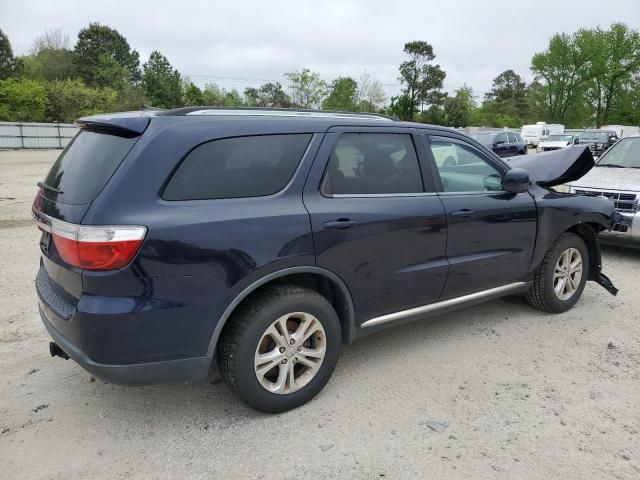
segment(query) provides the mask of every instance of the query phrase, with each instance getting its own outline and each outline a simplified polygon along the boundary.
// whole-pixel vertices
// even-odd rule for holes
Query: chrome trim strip
[[[402,197],[418,197],[437,196],[437,193],[433,192],[420,192],[418,193],[399,193],[377,194],[324,194],[322,195],[328,198],[379,198]]]
[[[373,318],[363,323],[360,327],[366,328],[390,322],[399,320],[418,315],[432,312],[453,306],[484,298],[490,297],[494,295],[506,293],[510,291],[516,290],[526,286],[526,282],[516,282],[513,283],[470,294],[455,298],[396,312]]]

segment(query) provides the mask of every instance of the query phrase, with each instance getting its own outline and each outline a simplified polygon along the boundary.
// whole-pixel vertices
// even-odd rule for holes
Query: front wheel
[[[529,303],[540,310],[556,313],[560,313],[568,310],[574,306],[579,299],[584,289],[589,273],[589,260],[588,251],[584,242],[577,234],[567,233],[559,238],[546,254],[540,267],[536,273],[532,284],[526,296]]]
[[[223,333],[217,349],[218,364],[223,375],[236,393],[243,401],[256,410],[271,413],[282,412],[301,406],[317,395],[327,383],[336,365],[341,343],[341,330],[337,314],[327,299],[314,290],[292,285],[268,287],[245,302],[230,320],[231,324]]]

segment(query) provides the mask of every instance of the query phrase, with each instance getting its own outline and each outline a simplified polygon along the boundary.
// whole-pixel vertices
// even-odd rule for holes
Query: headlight
[[[538,146],[536,148],[536,152],[539,153],[542,151],[542,147]]]
[[[560,184],[562,185],[557,185],[551,188],[553,190],[559,193],[571,193],[571,186],[566,184]]]

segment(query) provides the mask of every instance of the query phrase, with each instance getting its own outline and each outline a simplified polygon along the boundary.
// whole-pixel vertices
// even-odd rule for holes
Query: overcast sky
[[[308,67],[319,72],[328,81],[339,75],[348,75],[358,78],[365,70],[383,83],[389,96],[398,92],[398,66],[403,60],[403,44],[412,40],[425,40],[433,45],[437,63],[446,71],[445,88],[450,91],[464,84],[471,86],[478,96],[489,89],[492,78],[510,67],[530,81],[529,65],[532,55],[545,49],[551,36],[557,32],[573,32],[582,27],[605,27],[620,20],[637,29],[640,24],[640,0],[547,0],[509,1],[491,0],[401,1],[377,0],[309,1],[245,0],[217,1],[175,1],[111,0],[107,2],[52,0],[26,1],[0,0],[0,27],[9,37],[16,55],[27,53],[35,36],[47,29],[61,28],[69,35],[72,46],[79,30],[91,22],[99,22],[117,29],[139,53],[143,64],[153,49],[161,51],[178,70],[199,85],[210,82],[242,91],[246,86],[257,86],[266,81],[283,81],[281,73]]]

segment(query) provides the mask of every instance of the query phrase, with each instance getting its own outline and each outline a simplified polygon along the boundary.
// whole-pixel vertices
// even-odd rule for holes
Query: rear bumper
[[[92,296],[82,297],[76,305],[60,294],[42,266],[35,283],[38,296],[40,317],[50,336],[67,355],[95,376],[116,384],[199,383],[206,381],[211,360],[210,356],[201,356],[186,353],[185,344],[190,345],[192,336],[179,335],[189,323],[184,318],[186,309],[176,308],[116,310],[122,299]],[[162,322],[163,316],[174,318],[172,322]]]
[[[206,381],[211,358],[203,357],[150,363],[121,365],[113,365],[94,362],[88,356],[59,333],[48,320],[45,311],[46,307],[40,304],[40,313],[44,326],[55,343],[73,360],[90,373],[111,383],[125,385],[138,385],[168,383],[201,383]]]

